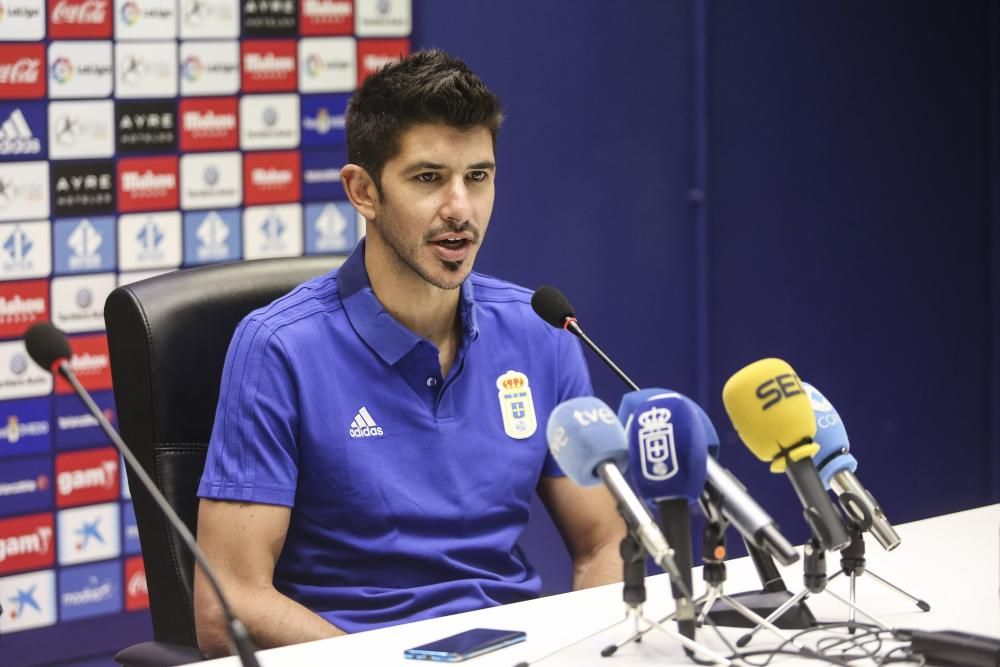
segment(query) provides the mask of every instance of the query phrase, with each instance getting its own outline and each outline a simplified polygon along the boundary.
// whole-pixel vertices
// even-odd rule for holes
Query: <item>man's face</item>
[[[449,290],[459,287],[471,271],[476,255],[485,235],[493,207],[495,166],[491,134],[487,128],[464,130],[436,124],[416,125],[404,132],[400,140],[400,151],[382,168],[381,189],[375,217],[367,233],[379,235],[404,269],[439,288]]]

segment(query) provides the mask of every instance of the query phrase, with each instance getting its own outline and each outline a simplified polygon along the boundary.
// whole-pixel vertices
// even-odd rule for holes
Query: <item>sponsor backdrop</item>
[[[410,50],[411,0],[0,0],[0,607],[0,653],[4,665],[31,665],[115,650],[150,636],[144,571],[122,462],[66,382],[54,379],[28,359],[21,338],[30,325],[48,319],[70,334],[73,368],[113,423],[115,414],[102,309],[108,293],[118,285],[180,268],[249,258],[349,253],[364,228],[342,194],[337,170],[346,161],[343,116],[351,92],[370,71]]]

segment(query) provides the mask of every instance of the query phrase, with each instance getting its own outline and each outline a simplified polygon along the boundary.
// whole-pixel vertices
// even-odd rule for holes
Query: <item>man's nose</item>
[[[472,213],[469,190],[465,182],[464,178],[459,177],[451,180],[446,190],[446,197],[440,213],[443,219],[463,222],[469,219]]]

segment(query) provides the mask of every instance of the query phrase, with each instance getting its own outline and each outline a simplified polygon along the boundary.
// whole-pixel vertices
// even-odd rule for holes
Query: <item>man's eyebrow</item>
[[[447,169],[447,165],[426,161],[420,161],[410,165],[404,169],[403,174],[409,174],[425,170],[443,170]],[[467,166],[466,169],[477,170],[495,170],[496,166],[495,162],[491,161],[482,161]]]
[[[497,168],[495,162],[491,161],[484,161],[469,165],[468,169],[479,170],[489,170]]]

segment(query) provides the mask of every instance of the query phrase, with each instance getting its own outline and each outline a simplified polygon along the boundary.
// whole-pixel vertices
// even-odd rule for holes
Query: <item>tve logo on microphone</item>
[[[118,562],[108,562],[62,569],[59,574],[60,605],[59,618],[65,621],[117,613],[121,611],[123,606],[122,569]]]
[[[53,524],[53,517],[51,513],[43,513],[0,520],[0,574],[48,567],[54,564],[55,560],[56,545]]]
[[[0,599],[3,603],[3,613],[0,617],[0,634],[7,634],[56,624],[55,576],[52,569],[8,577],[0,578]]]
[[[113,447],[60,454],[56,458],[55,466],[56,482],[56,506],[61,508],[114,500],[118,498],[120,489],[119,461],[117,452]]]
[[[119,557],[121,552],[119,504],[115,502],[101,505],[94,505],[59,511],[56,519],[58,535],[58,558],[60,565],[70,565]]]
[[[83,386],[89,391],[112,390],[108,345],[105,334],[96,334],[70,337],[69,341],[72,352],[69,365]],[[75,392],[69,383],[61,375],[57,375],[55,386],[56,394],[71,394]]]

